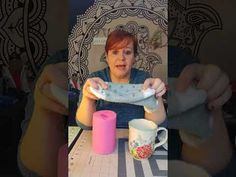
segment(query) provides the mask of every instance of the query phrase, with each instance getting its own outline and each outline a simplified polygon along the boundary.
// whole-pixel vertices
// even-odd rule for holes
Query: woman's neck
[[[112,74],[111,76],[111,81],[114,83],[129,83],[130,77],[130,75],[124,78],[120,78],[114,77]]]

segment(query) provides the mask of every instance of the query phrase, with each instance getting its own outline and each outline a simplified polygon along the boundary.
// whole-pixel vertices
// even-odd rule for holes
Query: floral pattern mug
[[[150,157],[154,152],[156,148],[162,145],[167,142],[168,134],[168,132],[166,128],[162,127],[157,128],[159,127],[153,122],[145,119],[134,119],[130,121],[129,122],[129,142],[128,146],[129,148],[129,152],[132,156],[134,158],[138,160],[146,159]],[[155,140],[157,136],[158,131],[165,131],[165,137],[157,143],[155,143]]]

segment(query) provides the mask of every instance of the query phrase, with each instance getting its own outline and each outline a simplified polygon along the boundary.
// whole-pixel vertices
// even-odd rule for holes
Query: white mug
[[[149,120],[143,119],[134,119],[130,121],[129,122],[129,152],[132,156],[134,158],[138,160],[146,159],[150,157],[154,152],[156,148],[162,145],[167,142],[168,134],[168,133],[167,129],[163,127],[159,127],[153,122]],[[164,138],[157,143],[155,143],[155,140],[157,136],[158,131],[162,131],[162,130],[166,132]]]

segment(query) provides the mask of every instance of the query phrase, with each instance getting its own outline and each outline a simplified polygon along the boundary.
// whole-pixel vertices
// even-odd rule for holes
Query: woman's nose
[[[119,59],[124,60],[125,60],[125,52],[123,51],[121,51],[119,55]]]

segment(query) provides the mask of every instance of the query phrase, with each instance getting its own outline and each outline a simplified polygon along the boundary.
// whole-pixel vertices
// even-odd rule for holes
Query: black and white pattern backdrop
[[[47,56],[48,47],[45,37],[47,30],[47,24],[44,18],[47,8],[47,0],[1,0],[0,11],[0,64],[7,65],[9,64],[9,59],[12,54],[17,53],[26,60],[30,70],[33,76],[35,76],[43,62],[44,62]]]
[[[70,65],[70,73],[77,72],[83,73],[85,76],[88,72],[87,69],[87,65],[83,59],[86,57],[86,53],[90,46],[91,36],[96,34],[95,26],[100,27],[104,25],[120,15],[123,18],[134,15],[138,15],[153,21],[153,23],[158,23],[161,27],[167,28],[167,23],[160,8],[168,2],[168,7],[169,45],[178,46],[184,48],[189,48],[192,52],[194,56],[198,56],[199,51],[202,41],[210,31],[223,29],[222,22],[219,13],[215,10],[213,6],[207,4],[199,1],[189,0],[160,0],[156,1],[150,0],[98,0],[101,2],[95,1],[94,6],[87,10],[87,15],[80,15],[81,21],[72,29],[72,33],[77,29],[78,34],[81,34],[81,38],[79,41],[83,40],[85,44],[83,48],[77,48],[77,53],[80,52],[77,56],[81,55],[80,66],[77,59],[77,64]],[[0,65],[4,65],[8,66],[9,62],[9,58],[13,53],[17,53],[27,60],[30,72],[35,76],[48,55],[48,43],[46,36],[48,29],[47,21],[45,19],[45,13],[47,12],[48,1],[44,0],[1,0],[0,9]],[[69,54],[75,57],[75,48],[74,51]],[[79,3],[87,3],[86,2],[77,2],[79,9]],[[104,13],[106,11],[112,12],[110,14]],[[139,4],[139,8],[131,8],[137,6]],[[127,4],[131,7],[127,9]],[[74,46],[70,43],[69,47]],[[90,10],[93,7],[94,11]],[[82,28],[78,26],[84,26]],[[99,7],[99,2],[101,6]]]
[[[209,32],[215,30],[219,29],[219,30],[223,28],[221,20],[219,15],[216,10],[215,10],[209,5],[197,2],[194,2],[190,0],[169,0],[168,7],[169,11],[168,12],[169,16],[168,20],[169,32],[169,45],[176,46],[184,48],[189,48],[194,56],[198,56],[199,49],[204,38]]]
[[[137,18],[145,18],[160,26],[168,37],[168,45],[181,47],[182,48],[187,48],[191,51],[193,56],[198,56],[199,50],[204,37],[210,32],[214,30],[221,30],[223,27],[220,16],[214,8],[206,4],[189,0],[155,0],[157,1],[149,0],[141,0],[137,1],[131,0],[120,0],[114,1],[102,0],[98,0],[82,15],[77,15],[77,22],[71,32],[69,39],[69,78],[73,74],[77,74],[82,83],[86,78],[90,72],[89,69],[89,63],[88,59],[89,53],[93,39],[105,25],[118,18],[125,18],[127,19],[131,17],[137,16]],[[151,73],[153,72],[154,66],[162,64],[163,59],[156,53],[145,53],[143,56],[150,59],[143,60],[142,52],[146,50],[139,50],[139,54],[141,51],[141,56],[137,60],[136,66]],[[140,33],[139,28],[139,24],[134,22],[127,22],[127,24],[123,24],[123,27],[128,27],[131,32],[136,33]],[[147,29],[145,33],[147,38],[145,40],[142,35],[140,39],[144,39],[142,45],[148,40],[149,33],[147,26],[142,28],[143,30]],[[166,16],[167,5],[168,3],[168,17]],[[167,34],[167,25],[168,27],[168,34]],[[121,24],[117,24],[118,27]]]
[[[136,63],[137,67],[152,73],[153,66],[161,64],[163,59],[156,53],[150,51],[150,46],[147,44],[150,40],[150,36],[149,31],[150,27],[143,25],[138,24],[138,19],[145,19],[152,22],[155,28],[159,27],[159,31],[156,33],[162,33],[167,42],[167,26],[168,22],[167,19],[167,0],[140,0],[136,1],[132,0],[120,0],[116,1],[104,0],[96,0],[94,5],[89,8],[84,15],[79,15],[77,18],[77,22],[72,30],[71,34],[69,38],[69,76],[70,78],[73,74],[77,74],[82,84],[87,77],[90,72],[88,66],[91,59],[88,57],[94,37],[99,33],[101,29],[107,29],[103,27],[115,20],[120,19],[126,19],[126,22],[123,22],[123,24],[112,24],[113,28],[121,28],[130,32],[136,35],[138,39],[139,47],[139,57]],[[134,21],[130,21],[134,16],[137,19]],[[98,54],[99,58],[102,54]],[[163,47],[162,45],[157,47]],[[92,60],[96,60],[93,57]],[[167,44],[165,47],[167,48]]]

